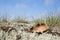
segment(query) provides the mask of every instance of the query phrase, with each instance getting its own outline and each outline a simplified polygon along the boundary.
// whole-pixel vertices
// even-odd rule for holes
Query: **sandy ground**
[[[0,27],[0,40],[60,40],[60,36],[56,35],[48,34],[49,33],[44,33],[39,35],[36,33],[31,33],[24,30],[24,29],[28,29],[32,27],[31,26],[30,24],[19,25],[15,24],[10,28],[4,28],[4,29]]]

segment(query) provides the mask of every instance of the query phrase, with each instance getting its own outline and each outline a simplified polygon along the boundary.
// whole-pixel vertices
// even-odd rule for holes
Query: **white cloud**
[[[57,0],[44,0],[44,4],[46,5],[50,5],[54,4]]]
[[[20,9],[24,9],[27,8],[27,5],[23,4],[16,4],[16,8]]]

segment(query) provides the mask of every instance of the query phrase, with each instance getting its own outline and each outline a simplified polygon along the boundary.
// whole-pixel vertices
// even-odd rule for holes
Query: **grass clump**
[[[50,26],[60,26],[60,18],[56,16],[51,16],[46,19],[46,23]]]
[[[28,23],[28,21],[26,19],[19,17],[16,18],[12,21],[19,23]]]
[[[60,16],[54,16],[56,15],[52,16],[53,15],[49,16],[45,19],[36,19],[32,21],[36,24],[35,25],[39,23],[39,24],[44,23],[51,27],[55,27],[56,26],[60,27]]]

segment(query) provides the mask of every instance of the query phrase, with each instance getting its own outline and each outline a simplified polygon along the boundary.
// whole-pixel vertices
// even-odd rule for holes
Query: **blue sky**
[[[59,14],[60,10],[60,0],[0,0],[0,15],[7,15],[11,17],[15,17],[20,16],[21,17],[25,17],[29,19],[32,19],[33,17],[36,18],[42,18],[43,16],[43,18],[49,15],[51,15],[52,11],[53,12],[57,15],[59,15],[60,13]]]

